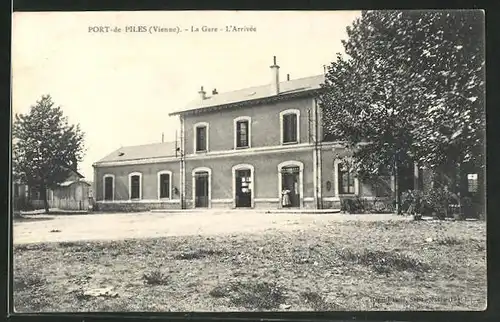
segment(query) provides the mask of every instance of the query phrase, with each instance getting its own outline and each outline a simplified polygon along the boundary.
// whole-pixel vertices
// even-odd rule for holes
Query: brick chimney
[[[277,64],[276,60],[276,56],[274,56],[273,59],[273,64],[274,65],[270,66],[272,74],[271,85],[271,91],[273,95],[278,95],[279,93],[279,68],[280,68]]]
[[[216,89],[214,88],[212,92],[212,95],[217,95],[218,93]]]
[[[200,96],[201,100],[207,99],[206,98],[206,93],[203,88],[203,86],[201,86],[201,88],[199,92],[198,92]]]

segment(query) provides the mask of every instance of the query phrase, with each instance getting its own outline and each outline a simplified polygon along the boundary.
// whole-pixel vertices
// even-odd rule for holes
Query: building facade
[[[92,204],[92,195],[91,183],[85,180],[83,175],[76,170],[76,163],[69,171],[68,175],[65,181],[52,188],[46,188],[46,195],[49,208],[56,208],[62,210],[88,210]],[[21,210],[44,209],[44,203],[41,192],[39,188],[23,184],[19,181],[15,181],[13,185],[13,204],[15,210]]]
[[[322,142],[322,118],[317,99],[325,75],[319,75],[300,79],[280,81],[279,69],[275,57],[271,70],[270,84],[219,94],[215,89],[210,96],[201,88],[199,98],[181,110],[171,113],[180,119],[181,134],[178,142],[153,144],[120,148],[94,164],[95,197],[100,210],[140,210],[169,208],[339,208],[341,197],[358,197],[366,199],[391,196],[394,184],[391,177],[382,177],[376,182],[362,182],[347,169],[344,161],[351,153],[335,142]]]

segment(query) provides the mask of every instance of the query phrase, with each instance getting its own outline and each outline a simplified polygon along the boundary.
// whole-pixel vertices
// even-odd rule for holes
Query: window
[[[338,178],[339,194],[355,194],[355,180],[354,175],[349,166],[341,162],[338,166]]]
[[[171,198],[171,175],[172,175],[171,171],[165,170],[163,171],[158,172],[158,195],[160,199],[167,199]]]
[[[299,131],[300,129],[299,124],[300,114],[300,110],[287,110],[280,113],[281,127],[281,144],[290,143],[299,143],[299,139],[300,135]]]
[[[469,174],[467,175],[468,187],[468,192],[477,192],[478,188],[478,175],[476,174]]]
[[[137,173],[133,173],[129,174],[129,196],[131,200],[135,200],[140,199],[142,198],[141,185],[141,181],[142,177],[141,173],[135,172]]]
[[[199,123],[195,125],[195,143],[194,141],[195,147],[195,151],[197,152],[201,152],[208,151],[208,123]]]
[[[338,198],[339,195],[359,195],[359,183],[356,174],[351,166],[352,161],[350,157],[345,158],[336,158],[333,163],[334,167],[333,175],[335,179],[333,180],[335,194]]]
[[[235,134],[235,148],[247,148],[251,146],[250,142],[251,134],[251,117],[247,117],[243,116],[245,117],[239,117],[234,120]]]
[[[104,188],[104,200],[107,201],[112,201],[114,198],[114,176],[112,175],[105,175],[103,179],[104,183],[103,182]]]

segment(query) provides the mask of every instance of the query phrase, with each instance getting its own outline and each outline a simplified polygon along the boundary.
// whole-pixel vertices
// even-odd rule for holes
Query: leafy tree
[[[339,56],[329,67],[320,101],[323,111],[326,140],[342,140],[354,151],[355,166],[361,175],[375,175],[386,169],[392,170],[397,182],[400,166],[408,167],[415,163],[432,168],[447,168],[458,163],[472,161],[482,165],[484,139],[484,55],[479,41],[484,40],[483,25],[482,12],[446,11],[366,11],[347,29],[348,39],[343,43],[347,57]],[[396,186],[396,197],[398,206],[400,194]]]
[[[55,107],[50,95],[44,95],[30,110],[28,114],[16,114],[13,126],[13,170],[14,178],[19,179],[29,186],[38,188],[44,201],[45,212],[50,212],[46,193],[46,188],[53,188],[66,180],[73,166],[83,158],[83,146],[84,134],[80,129],[79,125],[70,125],[60,107]]]

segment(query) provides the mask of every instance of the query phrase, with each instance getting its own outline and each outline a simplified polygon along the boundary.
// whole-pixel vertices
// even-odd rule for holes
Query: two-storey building
[[[274,57],[270,82],[263,85],[220,94],[214,89],[210,96],[201,88],[198,99],[170,115],[179,117],[181,130],[179,143],[163,143],[120,148],[94,164],[95,173],[96,199],[102,209],[209,208],[221,207],[228,208],[338,208],[340,196],[358,196],[369,198],[377,195],[389,197],[393,184],[389,178],[381,178],[383,185],[359,181],[340,161],[350,154],[334,142],[322,142],[322,114],[317,101],[318,93],[324,80],[324,75],[280,81],[279,67]]]

